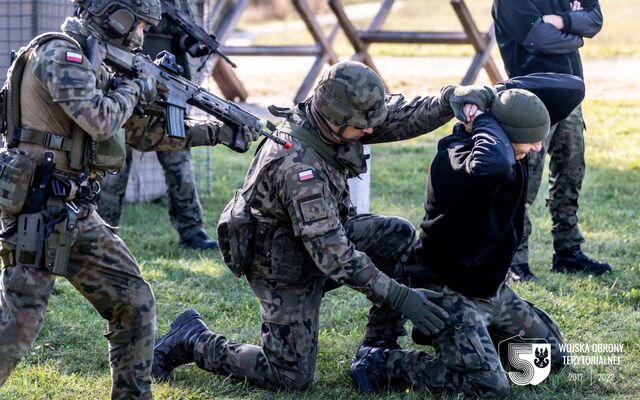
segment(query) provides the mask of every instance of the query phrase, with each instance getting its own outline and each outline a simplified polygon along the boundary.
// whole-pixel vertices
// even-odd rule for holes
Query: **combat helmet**
[[[121,40],[126,46],[131,41],[131,37],[140,21],[143,21],[150,25],[156,26],[159,22],[161,18],[161,7],[160,0],[72,0],[78,8],[76,12],[86,23],[88,28],[101,39],[106,40]]]
[[[311,100],[314,107],[323,117],[336,126],[344,127],[348,125],[360,128],[376,127],[383,122],[387,114],[384,83],[378,74],[370,68],[359,62],[348,61],[335,64],[325,72],[315,90]]]

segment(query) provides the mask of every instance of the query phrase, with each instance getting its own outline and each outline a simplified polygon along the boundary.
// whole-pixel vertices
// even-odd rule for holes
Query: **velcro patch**
[[[66,54],[66,60],[67,62],[80,63],[80,65],[83,61],[83,55],[80,53],[71,51],[67,51]]]
[[[298,173],[299,179],[299,181],[305,181],[313,179],[315,177],[314,174],[313,170],[309,169],[310,170],[303,171]]]
[[[315,198],[300,202],[299,206],[302,214],[303,222],[308,223],[328,218],[328,213],[326,205],[324,199],[320,197]]]

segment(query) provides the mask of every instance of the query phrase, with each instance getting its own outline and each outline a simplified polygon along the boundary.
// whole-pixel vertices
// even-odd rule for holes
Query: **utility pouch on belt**
[[[249,206],[242,195],[242,190],[237,190],[234,197],[227,205],[220,216],[217,228],[218,241],[220,246],[220,250],[225,263],[232,273],[238,277],[242,276],[247,268],[251,265],[254,257],[254,233],[256,221],[252,214]]]
[[[44,218],[41,212],[36,213],[22,214],[18,216],[18,226],[16,242],[16,261],[19,265],[34,267],[40,267],[40,262],[42,258],[43,245],[42,240],[44,233]]]
[[[26,204],[34,177],[35,169],[35,164],[31,158],[25,153],[16,149],[2,149],[0,152],[0,208],[8,214],[16,215],[20,213]]]
[[[125,131],[121,128],[112,136],[106,140],[97,142],[94,157],[91,163],[92,168],[102,170],[117,171],[121,169],[124,164],[126,155],[125,138]]]
[[[66,276],[69,260],[71,247],[75,240],[75,225],[77,217],[77,208],[74,210],[68,207],[69,209],[67,217],[57,224],[45,241],[45,263],[50,272],[56,275],[62,276]]]

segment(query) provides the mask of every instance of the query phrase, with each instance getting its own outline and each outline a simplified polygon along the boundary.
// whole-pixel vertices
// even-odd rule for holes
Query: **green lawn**
[[[538,387],[513,387],[513,399],[640,398],[640,312],[640,267],[638,255],[640,251],[640,141],[637,126],[640,114],[636,101],[626,100],[617,102],[590,101],[586,103],[588,172],[581,200],[582,227],[588,239],[586,251],[597,258],[609,261],[614,267],[614,274],[601,278],[552,274],[548,270],[551,256],[550,225],[548,213],[540,200],[531,208],[535,229],[532,239],[532,265],[541,283],[514,286],[518,293],[548,310],[560,325],[568,342],[621,343],[626,347],[621,365],[595,368],[583,367],[554,374]],[[182,250],[177,247],[177,236],[170,226],[164,204],[126,206],[121,234],[140,262],[144,276],[151,284],[157,297],[159,333],[165,333],[176,314],[189,307],[199,309],[213,330],[236,340],[257,344],[259,328],[258,305],[246,283],[228,272],[218,256]],[[59,280],[52,298],[44,327],[32,350],[0,391],[0,399],[91,399],[108,397],[110,384],[104,323],[88,303],[65,280]],[[248,387],[245,383],[212,375],[191,366],[178,369],[174,383],[153,384],[157,399],[199,399],[244,398],[253,399],[358,398],[347,374],[349,363],[361,338],[369,303],[363,296],[344,288],[326,295],[321,315],[318,364],[315,383],[310,391],[301,394],[274,393]],[[405,216],[416,224],[421,220],[426,175],[436,141],[448,131],[444,129],[435,134],[402,143],[381,145],[374,149],[373,163],[372,212]],[[243,179],[250,155],[234,155],[221,147],[213,150],[216,179],[213,184],[213,194],[202,196],[207,226],[213,233],[219,212]],[[378,398],[430,398],[427,392],[386,393]],[[582,380],[577,382],[571,373],[582,374]],[[404,346],[412,346],[406,339]]]
[[[602,58],[635,57],[640,56],[640,37],[637,33],[637,16],[640,12],[640,1],[625,2],[623,7],[617,0],[600,0],[605,23],[602,30],[595,38],[586,40],[585,45],[581,52],[584,58]],[[396,0],[397,5],[403,5],[390,13],[382,29],[387,30],[422,31],[462,31],[462,27],[449,1],[439,0]],[[403,45],[373,44],[370,49],[371,55],[404,56],[469,56],[475,53],[470,45]],[[274,31],[257,37],[257,44],[308,44],[313,42],[311,35],[302,27],[299,31]],[[467,0],[466,3],[479,29],[484,32],[491,23],[491,10],[492,0]],[[354,53],[344,34],[339,33],[333,46],[338,55],[347,56]],[[264,20],[241,20],[239,26],[250,33],[252,25],[264,23]],[[365,29],[373,17],[366,18],[353,18],[353,22],[358,29]],[[299,19],[292,6],[285,8],[289,20]],[[358,0],[343,0],[343,4],[363,3]],[[497,61],[500,59],[497,49],[494,49]],[[320,11],[330,12],[327,6]],[[330,28],[325,26],[325,32],[329,32]]]

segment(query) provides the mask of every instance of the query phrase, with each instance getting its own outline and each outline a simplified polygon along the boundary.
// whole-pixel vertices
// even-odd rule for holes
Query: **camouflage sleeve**
[[[138,102],[139,89],[137,85],[128,80],[122,85],[116,89],[105,92],[99,88],[100,81],[96,78],[96,73],[91,67],[89,61],[79,48],[66,40],[51,40],[40,47],[35,51],[32,65],[33,73],[48,91],[52,98],[67,114],[77,124],[97,141],[102,141],[108,139],[118,131],[132,114],[134,108]]]
[[[338,206],[330,191],[328,178],[323,171],[304,164],[295,164],[289,168],[277,171],[276,175],[280,180],[280,191],[281,199],[287,208],[295,235],[300,237],[316,265],[323,273],[340,284],[345,285],[365,294],[372,302],[381,303],[388,295],[391,279],[377,268],[366,254],[355,249],[354,245],[347,237],[339,216]]]
[[[433,131],[448,122],[454,115],[449,104],[449,98],[454,89],[454,85],[445,85],[438,96],[416,97],[407,103],[402,95],[389,95],[386,100],[388,112],[386,119],[380,126],[375,128],[373,133],[362,138],[361,142],[367,144],[397,141],[408,139]]]
[[[126,143],[139,151],[164,151],[181,150],[199,146],[212,146],[216,144],[212,139],[222,124],[221,122],[213,121],[204,121],[185,119],[185,139],[173,138],[166,135],[165,118],[133,115],[124,126],[126,134]]]

